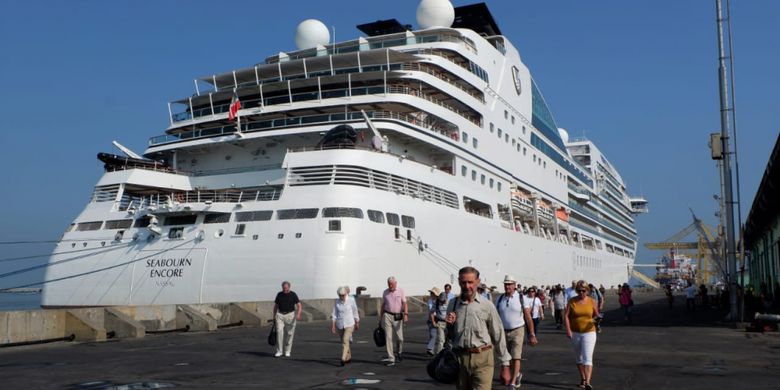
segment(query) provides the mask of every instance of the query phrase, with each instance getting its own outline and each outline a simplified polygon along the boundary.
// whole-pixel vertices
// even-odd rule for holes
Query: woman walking
[[[633,306],[632,292],[630,288],[627,283],[624,283],[619,292],[619,302],[624,312],[624,317],[626,324],[632,324],[632,319],[631,306]]]
[[[568,301],[564,315],[564,321],[567,335],[572,341],[576,357],[576,362],[581,379],[580,387],[588,390],[592,390],[591,382],[593,367],[593,361],[592,359],[597,337],[594,319],[600,315],[596,302],[588,296],[589,292],[588,284],[584,281],[580,280],[575,286],[576,296]]]
[[[342,342],[341,366],[343,366],[351,361],[350,341],[353,331],[359,329],[359,315],[355,301],[348,296],[348,289],[343,286],[338,288],[337,292],[338,298],[335,303],[332,313],[333,320],[331,330],[332,334],[338,334]]]

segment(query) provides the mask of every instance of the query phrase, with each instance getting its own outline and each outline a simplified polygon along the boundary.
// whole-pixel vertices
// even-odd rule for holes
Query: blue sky
[[[0,160],[0,241],[56,239],[86,203],[103,170],[95,155],[102,151],[115,152],[110,142],[115,139],[141,153],[149,137],[162,134],[168,122],[167,102],[194,93],[193,78],[261,63],[267,56],[294,49],[294,30],[300,21],[314,17],[335,28],[337,41],[358,38],[357,24],[391,18],[414,25],[417,0],[376,1],[276,2],[235,0],[221,5],[212,1],[5,1],[0,4],[0,84],[3,88],[1,109]],[[637,219],[641,243],[662,240],[691,223],[689,207],[711,224],[715,224],[713,194],[718,193],[718,176],[707,148],[707,134],[719,130],[715,11],[714,0],[598,1],[563,0],[557,1],[488,1],[502,32],[515,44],[540,87],[558,123],[574,137],[584,135],[593,140],[620,171],[632,193],[646,196],[652,212]],[[780,2],[773,0],[734,1],[732,11],[735,45],[738,121],[743,212],[746,217],[777,134],[780,45]],[[47,253],[50,246],[0,246],[0,258]],[[640,249],[639,262],[654,262],[660,254]],[[0,262],[0,272],[36,262]],[[471,3],[454,0],[455,6]]]

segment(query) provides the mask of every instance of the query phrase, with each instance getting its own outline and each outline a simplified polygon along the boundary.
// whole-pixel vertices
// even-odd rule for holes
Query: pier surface
[[[405,359],[394,367],[386,367],[381,361],[384,349],[375,347],[370,336],[376,324],[376,317],[364,318],[353,345],[353,362],[345,367],[339,367],[340,343],[330,332],[330,322],[298,323],[291,358],[273,358],[273,349],[265,343],[269,328],[241,327],[209,332],[148,335],[144,338],[79,344],[60,343],[0,349],[0,373],[4,388],[55,388],[70,389],[149,388],[167,385],[180,388],[225,389],[236,388],[301,389],[417,389],[455,388],[433,382],[425,372],[427,331],[424,316],[416,313],[405,328]],[[669,309],[662,293],[635,293],[634,322],[625,326],[615,293],[608,293],[606,321],[595,348],[593,386],[597,389],[776,389],[780,387],[780,336],[774,334],[748,333],[717,323],[723,312],[712,309],[686,313],[684,296],[676,296],[674,309]],[[570,343],[563,332],[556,329],[549,313],[539,330],[539,346],[524,348],[522,389],[578,389],[579,380]],[[493,388],[504,389],[496,379]]]

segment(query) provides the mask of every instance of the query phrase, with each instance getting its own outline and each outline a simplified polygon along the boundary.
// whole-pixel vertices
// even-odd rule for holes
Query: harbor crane
[[[719,276],[725,280],[725,265],[722,254],[723,241],[712,234],[713,229],[708,226],[695,215],[691,209],[693,222],[684,228],[662,242],[646,243],[645,247],[652,250],[661,250],[688,255],[696,261],[698,271],[695,275],[694,283],[699,284],[705,284],[710,283]],[[694,233],[696,234],[696,241],[682,241]]]

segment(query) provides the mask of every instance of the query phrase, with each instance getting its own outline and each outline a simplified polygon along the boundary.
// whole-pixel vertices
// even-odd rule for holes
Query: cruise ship
[[[282,280],[288,280],[301,298],[331,298],[342,284],[363,294],[380,295],[391,275],[408,294],[423,294],[430,286],[456,282],[459,267],[476,266],[487,285],[499,285],[505,274],[515,274],[523,285],[549,285],[581,279],[608,286],[626,282],[636,257],[637,237],[633,217],[647,210],[647,200],[628,197],[624,180],[592,140],[572,139],[557,124],[539,88],[516,48],[501,31],[484,3],[454,7],[448,0],[422,0],[416,10],[417,28],[392,18],[359,25],[359,38],[333,43],[325,23],[308,18],[297,26],[295,51],[274,53],[260,62],[196,79],[194,93],[168,104],[169,120],[163,135],[151,137],[142,155],[116,144],[124,154],[99,153],[105,172],[95,185],[90,201],[68,228],[48,261],[42,299],[44,307],[175,304],[273,300]]]

